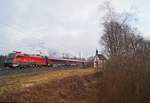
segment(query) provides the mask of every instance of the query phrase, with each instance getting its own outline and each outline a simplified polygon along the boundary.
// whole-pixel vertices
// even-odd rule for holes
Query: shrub
[[[130,57],[118,57],[112,58],[107,62],[105,72],[104,70],[103,77],[103,85],[101,89],[100,87],[101,96],[101,100],[106,103],[149,103],[150,101],[149,97],[150,95],[150,68],[149,70],[150,65],[149,60],[150,60],[148,55],[138,54],[138,55]]]

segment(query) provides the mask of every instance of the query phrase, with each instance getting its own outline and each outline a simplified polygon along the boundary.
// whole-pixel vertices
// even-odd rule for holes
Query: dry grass
[[[62,79],[62,78],[71,76],[76,75],[83,75],[88,74],[94,72],[94,70],[90,68],[86,69],[73,69],[52,71],[47,71],[36,73],[28,73],[16,74],[12,76],[2,77],[0,80],[0,94],[6,93],[9,92],[14,91],[18,90],[17,91],[21,90],[26,87],[33,86],[31,85],[39,84],[51,81],[58,79]]]
[[[9,102],[26,103],[65,103],[98,103],[99,99],[98,97],[98,93],[97,89],[99,86],[97,83],[97,81],[99,81],[100,76],[94,73],[89,73],[91,74],[81,75],[77,75],[61,79],[55,80],[51,82],[44,83],[32,86],[23,90],[23,91],[18,92],[14,92],[3,94],[5,95],[0,96],[1,101]]]

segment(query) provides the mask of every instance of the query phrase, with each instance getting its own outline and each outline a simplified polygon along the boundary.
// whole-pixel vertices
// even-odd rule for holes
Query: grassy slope
[[[73,76],[78,75],[88,74],[94,72],[94,70],[90,68],[86,69],[73,69],[53,71],[47,71],[35,73],[28,73],[16,74],[11,76],[3,77],[0,78],[0,94],[9,92],[14,91],[18,91],[23,89],[24,88],[37,84],[45,83],[51,81],[64,78],[65,77]]]
[[[79,75],[68,76],[62,79],[58,79],[56,80],[43,83],[32,86],[29,87],[19,92],[13,92],[5,94],[1,96],[0,95],[0,100],[2,101],[22,103],[30,103],[28,102],[37,103],[99,103],[99,92],[97,88],[101,85],[96,81],[100,81],[99,78],[100,75],[96,75],[98,74],[91,72],[89,69],[90,73],[90,74],[86,72],[86,75]]]

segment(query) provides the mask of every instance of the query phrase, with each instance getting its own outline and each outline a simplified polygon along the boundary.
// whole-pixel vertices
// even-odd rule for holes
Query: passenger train
[[[53,67],[58,66],[83,66],[81,67],[86,66],[88,65],[88,61],[84,60],[68,59],[62,59],[64,58],[60,59],[55,58],[39,55],[32,55],[20,52],[13,52],[7,55],[9,56],[6,57],[5,64],[4,62],[5,67],[13,67],[11,68],[20,67],[27,67],[31,66],[34,67],[49,66]]]

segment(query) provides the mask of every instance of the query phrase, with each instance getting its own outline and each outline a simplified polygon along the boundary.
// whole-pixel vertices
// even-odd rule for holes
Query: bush
[[[112,58],[107,62],[105,72],[104,70],[103,77],[103,85],[101,89],[100,87],[101,96],[101,100],[106,103],[150,103],[150,98],[149,100],[150,92],[150,65],[149,60],[150,60],[148,55],[147,55],[140,54],[135,56],[129,57],[116,57]]]

